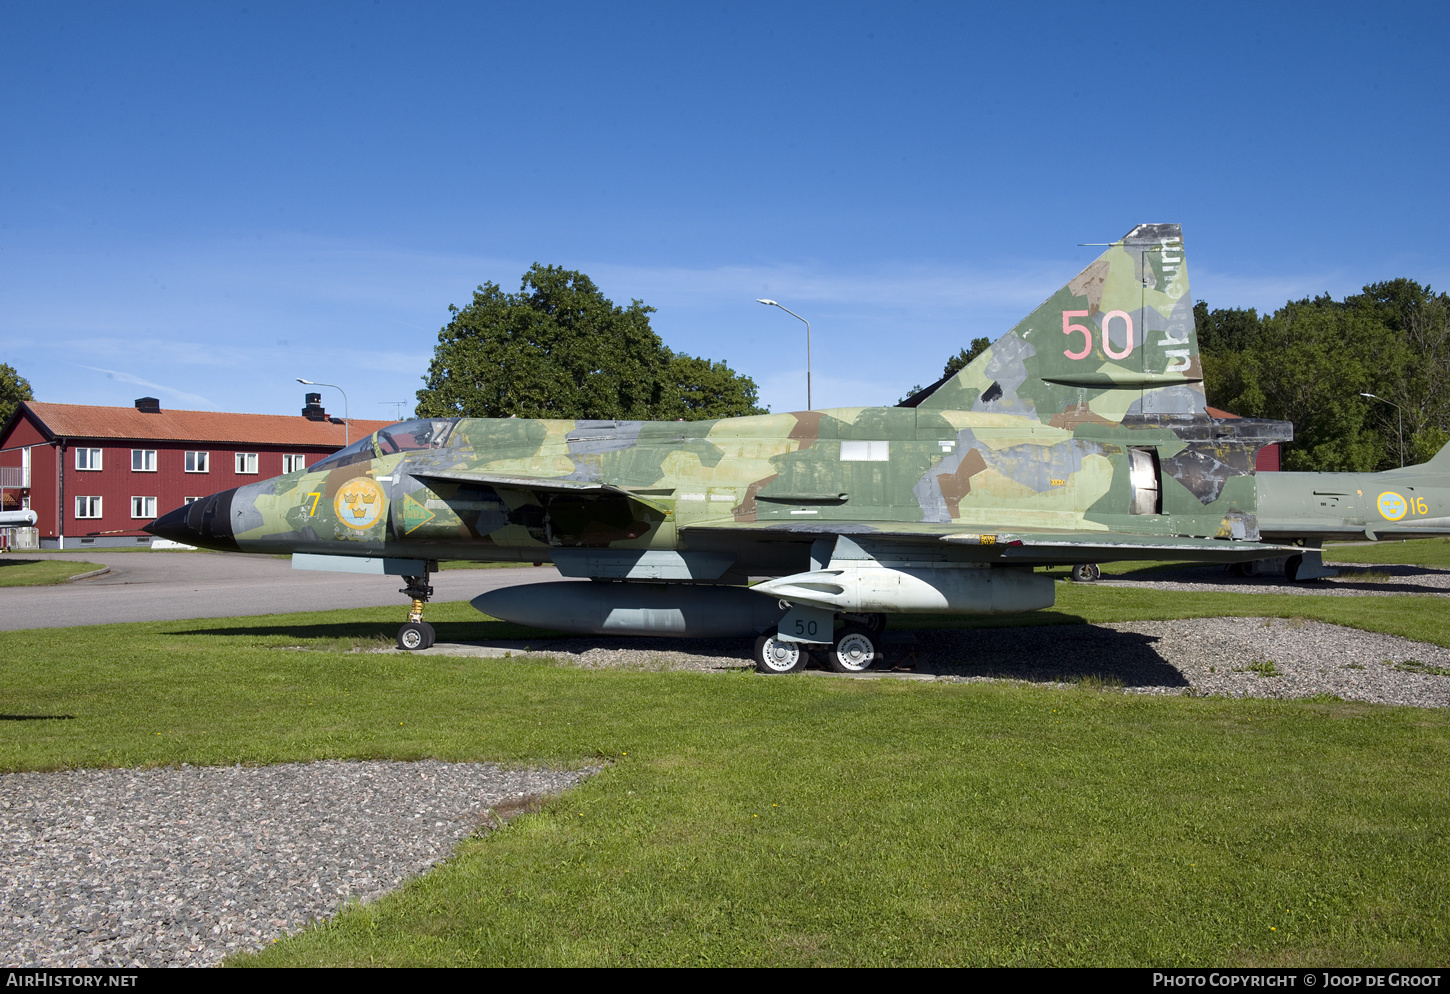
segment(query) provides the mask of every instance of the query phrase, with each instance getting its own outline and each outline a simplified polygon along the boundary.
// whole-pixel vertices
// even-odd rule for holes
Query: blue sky
[[[583,270],[616,302],[644,299],[666,344],[751,374],[774,411],[805,407],[803,326],[754,298],[771,296],[812,320],[815,406],[892,403],[974,337],[999,335],[1097,255],[1078,243],[1111,241],[1142,220],[1183,223],[1194,296],[1216,306],[1276,307],[1292,296],[1353,293],[1365,282],[1404,276],[1450,289],[1447,128],[1450,118],[1450,4],[970,4],[328,3],[0,4],[0,357],[28,378],[42,401],[125,405],[147,393],[174,407],[294,414],[303,403],[297,376],[343,385],[354,417],[387,418],[410,411],[442,323],[485,280],[513,291],[533,261]]]

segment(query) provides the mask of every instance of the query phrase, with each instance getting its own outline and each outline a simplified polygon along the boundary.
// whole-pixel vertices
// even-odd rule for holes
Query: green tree
[[[1434,293],[1430,287],[1402,278],[1364,286],[1362,294],[1346,298],[1344,306],[1374,316],[1398,337],[1408,357],[1399,375],[1373,392],[1385,402],[1374,404],[1375,419],[1383,434],[1397,445],[1402,422],[1406,464],[1429,460],[1450,438],[1450,319],[1450,295]],[[1399,459],[1397,447],[1395,465]]]
[[[979,337],[972,340],[969,348],[962,349],[947,361],[942,376],[949,377],[957,373],[985,351],[991,345],[991,340],[985,337]]]
[[[954,375],[983,353],[991,345],[991,340],[985,337],[979,337],[972,340],[969,348],[962,349],[955,355],[948,359],[941,378],[938,382]],[[898,406],[922,391],[923,387],[919,384],[914,384],[903,398],[898,400]]]
[[[658,419],[698,419],[758,413],[755,383],[719,363],[671,352],[649,325],[653,309],[634,299],[627,309],[614,305],[583,273],[535,264],[523,277],[519,294],[508,294],[491,282],[477,288],[472,303],[461,309],[450,306],[452,320],[441,329],[424,388],[417,392],[419,416]]]
[[[0,426],[8,420],[20,403],[34,399],[31,387],[28,381],[19,375],[15,369],[7,364],[0,363]]]
[[[767,413],[757,405],[757,387],[751,378],[738,375],[724,363],[682,354],[670,353],[661,376],[661,390],[658,404],[652,417],[659,420],[693,420]]]
[[[1385,396],[1401,382],[1412,359],[1404,338],[1386,323],[1383,311],[1350,298],[1342,303],[1326,295],[1290,302],[1271,315],[1260,318],[1254,311],[1234,309],[1209,312],[1202,302],[1195,308],[1208,403],[1242,415],[1292,421],[1296,439],[1285,448],[1283,465],[1286,470],[1367,471],[1399,465],[1397,444],[1362,393]]]

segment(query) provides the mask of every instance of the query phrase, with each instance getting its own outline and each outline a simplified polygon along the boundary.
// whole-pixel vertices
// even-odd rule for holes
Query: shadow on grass
[[[885,660],[876,668],[945,676],[984,677],[1042,683],[1070,683],[1130,687],[1188,687],[1188,681],[1154,649],[1155,637],[1090,625],[1083,617],[1054,610],[1027,614],[972,617],[901,616],[890,621],[885,647]],[[629,652],[685,653],[704,658],[748,663],[751,658],[753,638],[630,637],[552,632],[500,621],[434,622],[439,643],[523,642],[532,650],[580,655],[593,650]],[[202,635],[249,640],[278,639],[280,644],[339,641],[363,645],[391,645],[397,629],[391,622],[335,622],[173,629],[163,634],[179,637]],[[815,668],[824,668],[823,646],[814,648]]]
[[[0,568],[7,567],[33,565],[48,561],[50,560],[32,559],[15,559],[8,556],[0,557]]]
[[[1014,628],[917,630],[916,662],[912,671],[939,675],[1019,680],[1036,683],[1084,683],[1107,686],[1188,688],[1189,681],[1154,648],[1159,637],[1089,625],[1062,623]],[[902,663],[911,664],[910,656],[903,653]]]
[[[0,721],[32,721],[55,720],[74,720],[76,715],[22,715],[0,714]]]

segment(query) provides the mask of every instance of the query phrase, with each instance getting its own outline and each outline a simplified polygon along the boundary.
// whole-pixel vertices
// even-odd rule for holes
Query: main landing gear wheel
[[[1101,571],[1099,566],[1095,564],[1080,564],[1073,567],[1071,573],[1072,580],[1076,582],[1094,582],[1101,578]]]
[[[853,625],[861,627],[874,636],[878,636],[886,629],[886,615],[881,613],[863,614],[841,614],[842,620],[848,625]]]
[[[435,642],[436,638],[434,630],[430,623],[422,622],[410,622],[403,625],[398,631],[397,640],[398,648],[412,651],[430,648]]]
[[[809,660],[809,653],[801,643],[782,640],[776,635],[762,635],[756,640],[753,652],[758,672],[769,674],[783,674],[799,672],[805,668]]]
[[[828,658],[831,669],[839,673],[861,673],[869,669],[881,656],[879,645],[879,634],[873,633],[861,626],[850,625],[842,630],[835,643],[830,647]]]

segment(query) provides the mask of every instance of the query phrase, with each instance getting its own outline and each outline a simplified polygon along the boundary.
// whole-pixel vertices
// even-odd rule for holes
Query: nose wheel
[[[397,645],[399,649],[413,651],[430,648],[435,642],[436,636],[433,627],[422,619],[424,606],[434,590],[427,582],[427,577],[408,576],[403,578],[408,585],[399,591],[412,599],[407,622],[400,627],[397,636]]]
[[[433,627],[428,622],[409,622],[400,627],[397,637],[398,648],[405,650],[419,650],[429,648],[434,644],[436,637]]]

